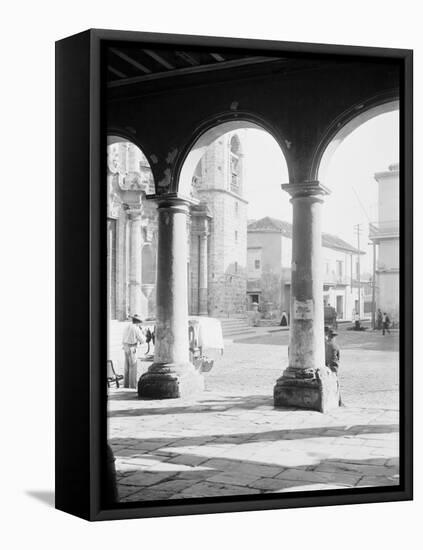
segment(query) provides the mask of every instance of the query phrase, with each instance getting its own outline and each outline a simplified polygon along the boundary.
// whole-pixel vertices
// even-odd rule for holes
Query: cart
[[[190,316],[188,322],[189,344],[190,360],[199,371],[203,373],[208,372],[213,368],[215,360],[217,360],[219,356],[223,355],[223,337],[221,324],[219,320],[215,318],[196,316]]]

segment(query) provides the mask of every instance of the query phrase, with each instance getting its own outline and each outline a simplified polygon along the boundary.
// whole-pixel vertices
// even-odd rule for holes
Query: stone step
[[[246,323],[242,323],[244,324],[232,325],[226,325],[228,326],[222,325],[222,331],[239,330],[252,328]]]
[[[250,334],[254,332],[248,324],[247,319],[243,318],[223,318],[219,320],[221,321],[222,327],[223,337],[226,338],[241,335]]]
[[[222,325],[222,326],[233,325],[246,325],[247,323],[247,319],[243,318],[238,319],[234,318],[221,318],[219,319]]]
[[[251,334],[254,332],[248,324],[247,320],[244,318],[221,318],[220,321],[222,325],[223,338],[231,338],[235,336]],[[122,342],[122,333],[127,323],[125,322],[121,322],[114,321],[110,324],[108,347],[109,355],[114,358],[119,357],[123,354],[121,340]]]
[[[248,329],[247,330],[237,331],[225,333],[223,334],[223,338],[226,339],[232,339],[235,337],[241,337],[243,336],[255,334],[256,333],[252,330]]]

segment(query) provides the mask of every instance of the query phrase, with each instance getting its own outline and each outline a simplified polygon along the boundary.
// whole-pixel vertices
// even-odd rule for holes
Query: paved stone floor
[[[348,333],[341,330],[339,338],[342,352],[341,381],[345,406],[325,415],[315,412],[290,409],[274,409],[272,399],[273,384],[287,363],[287,334],[279,332],[226,344],[224,356],[206,377],[206,391],[195,400],[138,400],[134,390],[111,390],[109,398],[109,440],[116,457],[119,496],[122,502],[249,494],[371,486],[395,485],[399,483],[398,446],[398,333],[385,338],[379,333]]]

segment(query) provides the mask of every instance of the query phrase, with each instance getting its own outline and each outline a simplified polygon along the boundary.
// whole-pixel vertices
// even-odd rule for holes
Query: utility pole
[[[360,258],[361,254],[360,247],[360,235],[361,231],[360,226],[362,224],[358,224],[354,226],[355,231],[356,229],[357,239],[358,259],[357,262],[357,277],[358,299],[358,307],[357,309],[358,319],[362,318],[361,317],[361,271]]]

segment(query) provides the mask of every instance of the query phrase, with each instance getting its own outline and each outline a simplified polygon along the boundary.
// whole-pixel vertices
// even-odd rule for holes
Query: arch
[[[374,97],[369,100],[356,105],[345,111],[333,121],[326,131],[323,138],[316,149],[311,166],[310,181],[318,180],[324,182],[330,160],[338,147],[346,137],[363,124],[376,116],[394,111],[399,109],[399,98],[394,94]]]
[[[142,144],[133,136],[128,132],[123,131],[119,129],[109,129],[107,132],[107,146],[117,143],[122,142],[126,142],[130,143],[138,148],[142,152],[144,156],[148,159],[148,157]]]
[[[254,129],[266,132],[272,136],[280,148],[288,166],[288,173],[290,173],[289,153],[282,138],[279,134],[268,122],[248,113],[242,113],[238,112],[230,115],[216,117],[206,122],[198,128],[177,161],[175,168],[174,191],[186,196],[190,196],[192,177],[199,163],[207,148],[215,141],[219,138],[228,133],[243,129]]]

